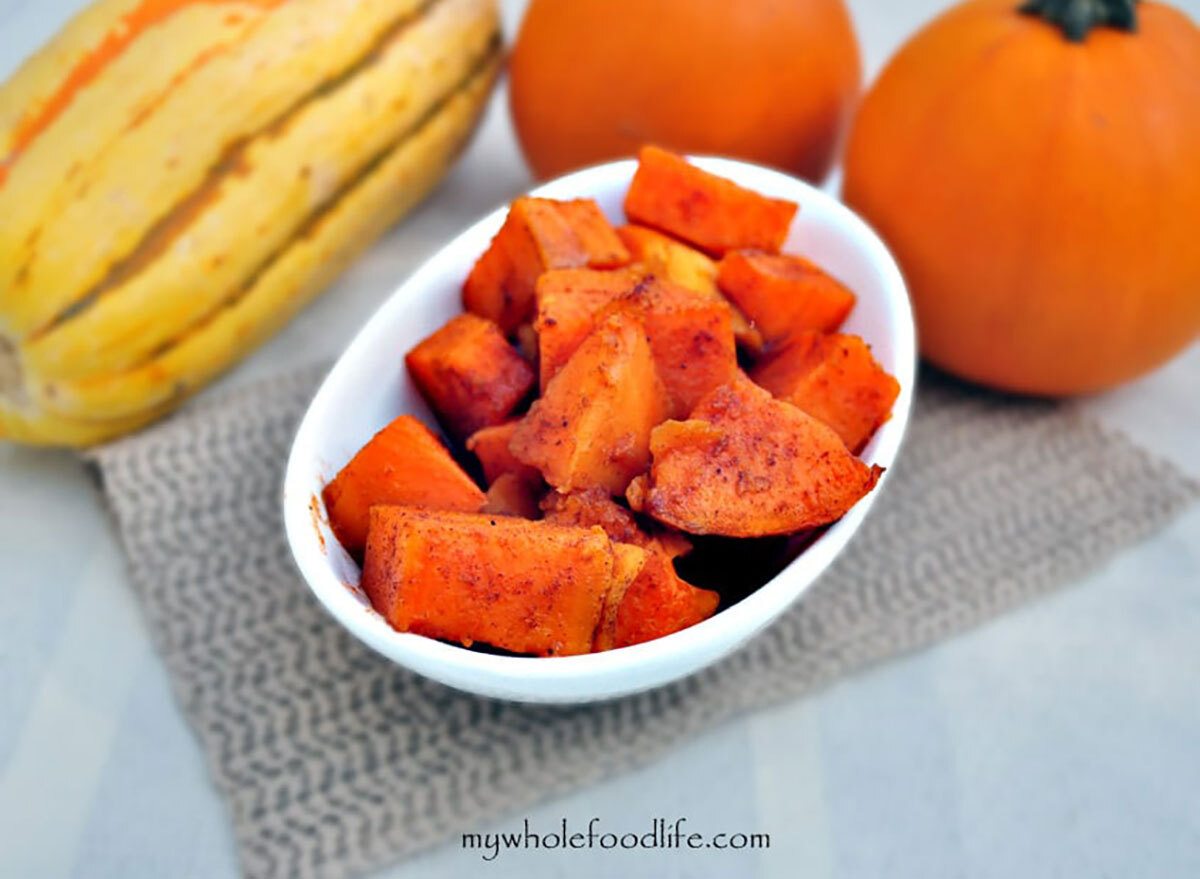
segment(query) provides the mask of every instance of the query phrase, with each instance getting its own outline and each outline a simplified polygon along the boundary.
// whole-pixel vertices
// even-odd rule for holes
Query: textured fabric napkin
[[[316,605],[293,567],[280,522],[280,486],[290,441],[320,373],[312,369],[202,401],[155,429],[92,453],[128,554],[130,573],[182,704],[207,754],[217,786],[229,802],[244,871],[251,876],[342,876],[378,867],[487,821],[654,758],[684,739],[749,709],[795,697],[838,675],[957,632],[1071,580],[1163,524],[1200,494],[1200,486],[1138,448],[1061,407],[971,392],[938,376],[923,375],[911,431],[892,478],[862,531],[830,572],[774,626],[727,660],[673,686],[610,703],[574,708],[532,707],[466,696],[401,670],[359,644]]]

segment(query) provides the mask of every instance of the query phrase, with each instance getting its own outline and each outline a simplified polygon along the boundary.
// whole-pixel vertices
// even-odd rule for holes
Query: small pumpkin
[[[964,378],[1010,391],[1060,396],[1103,389],[1150,371],[1190,344],[1200,329],[1200,31],[1186,15],[1164,4],[1143,0],[972,0],[950,10],[901,48],[865,99],[851,133],[845,167],[844,199],[870,221],[890,244],[907,278],[917,314],[922,351],[929,361]]]
[[[861,88],[860,55],[850,16],[841,0],[531,0],[515,41],[509,65],[509,97],[514,125],[527,160],[538,177],[549,177],[579,166],[635,154],[643,143],[654,143],[677,151],[728,155],[782,168],[816,181],[829,172]]]

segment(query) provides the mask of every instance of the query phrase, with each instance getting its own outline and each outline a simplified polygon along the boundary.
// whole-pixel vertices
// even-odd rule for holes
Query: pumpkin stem
[[[1083,42],[1093,27],[1108,26],[1129,32],[1137,32],[1136,0],[1028,0],[1019,7],[1020,13],[1039,16],[1062,30],[1067,39],[1073,42]]]

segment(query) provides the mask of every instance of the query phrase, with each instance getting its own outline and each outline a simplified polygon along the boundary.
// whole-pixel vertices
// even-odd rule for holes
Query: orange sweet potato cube
[[[734,251],[725,255],[718,266],[718,281],[723,291],[736,303],[761,331],[768,346],[780,347],[794,335],[807,330],[833,332],[843,323],[856,301],[854,293],[810,261],[796,256]]]
[[[683,630],[712,616],[720,601],[718,593],[696,587],[682,580],[675,571],[669,555],[660,550],[648,552],[646,561],[637,578],[625,593],[618,610],[612,637],[612,647],[618,648],[646,642]]]
[[[593,637],[592,652],[599,652],[613,649],[616,645],[617,631],[620,612],[630,591],[635,587],[651,556],[648,551],[636,545],[614,542],[612,546],[614,554],[614,566],[612,584],[606,596],[600,622]]]
[[[564,492],[578,488],[601,487],[620,494],[631,479],[647,467],[650,430],[666,416],[665,396],[641,320],[624,312],[607,317],[589,335],[549,383],[544,394],[517,427],[509,446],[516,459],[539,469],[550,485]]]
[[[482,428],[504,422],[529,392],[536,380],[532,367],[506,339],[494,323],[472,314],[461,314],[411,350],[405,358],[408,370],[424,396],[449,432],[461,440]]]
[[[539,495],[543,487],[540,475],[536,482],[524,479],[513,473],[502,473],[490,485],[486,494],[486,502],[479,510],[484,513],[531,519],[540,518]]]
[[[669,559],[687,555],[692,549],[691,541],[678,531],[659,529],[649,532],[642,529],[630,509],[616,502],[607,491],[599,488],[594,488],[564,493],[553,491],[543,496],[540,505],[546,520],[557,524],[578,527],[600,526],[614,542],[630,543],[644,548],[661,550]]]
[[[730,311],[726,305],[687,288],[653,278],[646,278],[629,293],[614,300],[602,314],[626,311],[637,314],[644,324],[657,370],[667,395],[670,418],[686,418],[696,404],[713,389],[728,382],[737,370],[737,351],[732,329]]]
[[[568,493],[550,492],[543,497],[540,505],[546,520],[557,524],[578,527],[600,526],[616,542],[629,543],[649,549],[661,550],[669,559],[687,555],[692,549],[691,540],[677,531],[662,529],[649,532],[643,530],[630,510],[616,502],[606,490],[593,488]]]
[[[789,345],[755,370],[750,377],[778,398],[789,402],[833,428],[852,452],[859,453],[879,427],[887,420],[900,390],[898,382],[882,368],[872,355],[869,347],[859,336],[805,332],[794,337]]]
[[[357,556],[366,544],[369,508],[376,504],[399,504],[448,510],[477,511],[485,501],[483,493],[453,459],[448,451],[427,427],[412,416],[404,415],[391,422],[362,447],[323,490],[323,497],[331,529],[348,552]]]
[[[601,529],[564,528],[545,523],[501,516],[423,511],[412,507],[373,506],[361,584],[374,607],[397,630],[470,645],[477,641],[514,652],[544,656],[589,653],[614,579],[615,557],[611,543]]]
[[[875,486],[882,469],[868,466],[848,451],[839,436],[829,427],[790,404],[776,399],[742,375],[702,400],[688,421],[668,421],[656,428],[651,437],[652,464],[648,474],[632,482],[627,493],[631,505],[667,525],[692,534],[710,534],[734,537],[759,537],[790,534],[836,521]]]
[[[538,276],[547,270],[576,267],[611,268],[629,263],[629,254],[593,199],[558,201],[524,196],[514,201],[505,222],[488,249],[478,260],[464,284],[463,299],[465,309],[497,323],[507,335],[531,317],[534,305],[535,286]]]
[[[536,317],[534,322],[539,348],[539,379],[543,391],[553,376],[566,362],[594,327],[594,317],[601,308],[617,296],[630,290],[637,284],[638,276],[626,270],[604,271],[585,269],[567,269],[546,272],[538,280],[536,288]]]
[[[522,463],[512,454],[509,445],[521,419],[515,419],[502,424],[483,428],[470,436],[466,442],[466,449],[475,454],[481,465],[486,482],[490,486],[502,475],[511,474],[532,485],[540,485],[542,481],[540,471]]]
[[[716,593],[695,587],[679,578],[671,561],[674,556],[686,553],[691,547],[686,538],[674,532],[662,532],[652,535],[641,530],[631,512],[617,503],[604,490],[592,489],[568,494],[553,492],[541,500],[546,522],[577,527],[601,527],[616,544],[641,546],[647,553],[644,565],[624,595],[610,630],[593,647],[598,650],[627,646],[665,636],[701,621],[712,615],[720,600]]]
[[[639,163],[625,200],[625,212],[630,220],[667,232],[717,257],[731,250],[748,249],[778,252],[785,240],[798,207],[795,203],[767,197],[693,166],[680,156],[654,146],[646,146],[639,152]]]
[[[546,521],[565,526],[589,528],[595,526],[602,527],[613,541],[646,547],[652,538],[642,532],[630,510],[614,501],[608,491],[601,488],[592,488],[564,493],[556,491],[547,493],[540,502]]]
[[[645,272],[728,304],[731,310],[731,321],[736,341],[754,355],[762,352],[763,345],[762,335],[743,313],[721,293],[717,283],[717,264],[709,256],[665,234],[651,228],[634,224],[617,227],[617,233],[629,251],[634,265]]]

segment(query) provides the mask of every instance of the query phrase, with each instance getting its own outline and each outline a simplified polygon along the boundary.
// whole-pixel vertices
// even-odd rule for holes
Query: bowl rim
[[[463,691],[527,702],[557,703],[598,701],[661,686],[700,670],[738,647],[774,621],[813,585],[850,541],[888,483],[910,421],[917,367],[915,328],[910,298],[898,265],[879,237],[862,218],[829,193],[783,172],[735,159],[689,155],[687,159],[703,169],[737,180],[748,175],[763,181],[774,179],[793,196],[775,190],[764,194],[794,198],[804,205],[819,202],[839,220],[880,275],[885,298],[896,316],[894,329],[895,375],[902,388],[891,416],[868,445],[869,461],[887,468],[875,488],[766,583],[735,604],[693,627],[649,642],[602,653],[557,657],[525,657],[482,653],[410,633],[397,632],[371,607],[364,608],[353,586],[338,578],[313,522],[310,464],[317,456],[316,439],[322,435],[323,418],[353,351],[374,345],[393,312],[401,311],[412,297],[424,295],[443,260],[460,260],[459,252],[471,241],[490,237],[507,216],[508,203],[490,211],[442,245],[384,299],[342,351],[313,396],[295,434],[289,454],[283,488],[283,518],[289,547],[307,586],[327,612],[367,646],[400,665]],[[555,198],[586,197],[602,189],[610,178],[631,178],[637,160],[624,159],[583,168],[533,187],[527,195]]]

